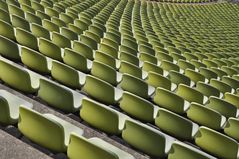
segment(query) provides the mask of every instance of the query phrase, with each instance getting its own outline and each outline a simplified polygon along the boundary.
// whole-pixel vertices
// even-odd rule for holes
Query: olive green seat
[[[73,24],[68,24],[68,29],[79,35],[83,33],[83,30]]]
[[[147,53],[140,53],[139,58],[140,61],[144,62],[148,61],[149,62],[157,65],[158,63],[158,61],[156,57],[151,55]]]
[[[137,56],[137,53],[139,53],[130,47],[124,45],[120,45],[120,50],[119,48],[120,52],[124,52],[129,53],[135,56]]]
[[[201,74],[206,78],[210,80],[213,79],[218,79],[219,78],[217,74],[211,70],[207,68],[202,67],[200,68],[199,69],[200,74]]]
[[[13,40],[15,40],[15,36],[14,29],[10,24],[7,23],[9,22],[6,22],[0,19],[0,35],[6,38]]]
[[[71,133],[74,133],[78,135],[83,135],[83,131],[81,128],[77,127],[70,123],[52,114],[41,114],[33,110],[27,109],[29,108],[20,107],[20,113],[18,125],[18,129],[22,132],[21,133],[32,141],[38,144],[55,152],[65,152],[67,151],[67,147],[69,143]]]
[[[224,100],[232,104],[238,109],[239,109],[239,95],[234,94],[230,93],[225,93],[224,96]]]
[[[56,32],[60,32],[60,29],[58,25],[47,19],[43,19],[45,20],[42,20],[42,26],[46,29],[51,32],[55,31]]]
[[[196,71],[194,70],[196,69],[194,65],[189,62],[185,60],[179,59],[177,62],[177,63],[180,68],[180,69],[184,70],[188,69]]]
[[[16,40],[18,43],[22,45],[30,48],[36,50],[38,50],[38,43],[37,39],[31,32],[25,31],[26,30],[20,28],[16,28],[15,32]]]
[[[78,27],[83,31],[87,30],[89,26],[89,24],[88,24],[82,20],[81,19],[77,19],[75,20],[74,21],[74,25]]]
[[[0,65],[1,67],[0,72],[0,76],[1,80],[5,82],[5,83],[18,90],[22,91],[26,93],[36,93],[39,87],[39,79],[43,77],[31,71],[18,65],[13,62],[1,57],[0,60]]]
[[[33,13],[28,12],[24,13],[26,14],[26,19],[29,23],[33,24],[32,23],[40,25],[42,25],[42,23],[41,18],[40,18]]]
[[[185,118],[170,111],[165,109],[160,108],[155,119],[155,125],[159,127],[160,129],[161,130],[175,137],[185,140],[192,140],[197,131],[199,126],[191,121]]]
[[[21,60],[23,64],[35,71],[41,73],[45,74],[49,74],[51,70],[52,66],[52,59],[43,55],[40,53],[34,50],[27,47],[22,46],[21,49]]]
[[[67,112],[74,112],[78,110],[79,110],[82,101],[83,95],[77,92],[57,83],[47,80],[41,79],[40,82],[40,88],[38,92],[38,97],[39,97],[44,101],[49,104],[49,105]],[[60,96],[61,98],[58,97]]]
[[[0,54],[5,57],[16,61],[19,61],[21,57],[18,44],[12,41],[7,38],[0,35],[0,41],[1,45],[0,50]]]
[[[161,75],[154,72],[150,72],[152,71],[148,72],[148,79],[146,81],[148,84],[156,88],[159,87],[161,87],[171,91],[174,91],[177,87],[177,85],[173,83],[167,78]]]
[[[192,88],[188,86],[183,84],[179,84],[178,87],[177,92],[176,90],[176,94],[188,101],[191,102],[196,102],[200,104],[205,104],[207,102],[208,98],[209,97],[204,96],[203,94],[195,89]]]
[[[116,59],[109,55],[104,53],[97,50],[95,53],[95,60],[96,60],[105,64],[113,68],[114,69],[119,69],[121,64],[120,60]]]
[[[36,15],[42,20],[42,24],[43,24],[43,20],[51,20],[51,17],[45,13],[45,12],[40,10],[36,10]]]
[[[94,56],[95,56],[93,51],[90,46],[87,45],[79,41],[75,41],[74,40],[72,49],[77,52],[78,52],[82,55],[86,57],[86,58],[90,60],[94,60]]]
[[[97,77],[111,84],[116,86],[122,79],[122,75],[114,69],[109,66],[104,64],[105,63],[99,62],[96,60],[94,61],[93,62],[91,72],[92,75]]]
[[[52,42],[58,46],[58,47],[63,48],[71,48],[71,41],[66,37],[60,33],[54,32],[53,30],[52,35]]]
[[[142,70],[143,70],[149,73],[150,71],[153,72],[158,73],[156,74],[164,75],[165,74],[164,70],[160,67],[156,65],[146,61],[146,62],[143,63],[143,65]]]
[[[162,60],[160,64],[160,67],[164,70],[169,72],[170,71],[174,71],[182,73],[178,65],[177,65],[172,62],[166,61],[167,60]]]
[[[217,111],[223,115],[228,118],[231,117],[237,117],[239,115],[239,111],[238,111],[237,107],[236,107],[232,104],[222,99],[212,96],[209,99],[209,103],[205,105],[207,106],[205,107],[208,107],[216,111]]]
[[[141,64],[140,60],[138,59],[139,58],[131,54],[124,52],[120,52],[119,58],[121,61],[125,61],[131,64],[138,66],[142,65]]]
[[[155,93],[155,88],[149,85],[144,81],[143,80],[126,73],[124,74],[123,75],[122,80],[119,85],[123,90],[133,93],[139,96],[147,99],[148,98],[153,95],[154,91]]]
[[[239,140],[239,136],[238,132],[239,126],[239,119],[237,118],[232,118],[232,117],[228,119],[227,124],[226,124],[224,129],[224,133],[233,138],[237,140],[238,142]]]
[[[1,21],[3,21],[10,24],[11,22],[9,13],[6,11],[8,10],[6,10],[1,7],[0,8],[0,17]],[[1,2],[0,1],[0,3],[1,3]]]
[[[104,43],[100,43],[98,51],[99,50],[101,52],[102,52],[115,58],[118,58],[118,51],[113,47],[109,45]]]
[[[227,76],[227,73],[221,69],[214,67],[210,68],[210,70],[211,70],[215,73],[216,73],[219,78],[222,78],[223,76]]]
[[[119,103],[120,108],[128,114],[141,121],[149,122],[153,122],[155,117],[156,117],[156,112],[157,114],[158,107],[153,105],[153,104],[143,98],[140,97],[132,93],[128,92],[123,92],[122,98]]]
[[[1,108],[0,115],[0,123],[6,125],[15,124],[18,122],[19,114],[19,107],[22,106],[30,108],[34,107],[32,105],[32,104],[17,96],[5,90],[0,90],[0,110]]]
[[[24,11],[22,9],[15,5],[9,4],[8,7],[9,13],[13,15],[13,14],[17,15],[22,18],[25,18]]]
[[[79,71],[78,71],[71,67],[62,63],[55,61],[52,62],[51,76],[58,81],[63,84],[69,87],[75,88],[79,88],[79,89],[84,85],[85,81],[85,74]]]
[[[172,137],[165,134],[160,131],[153,128],[144,124],[134,121],[132,121],[126,120],[125,125],[125,127],[122,133],[122,138],[128,143],[132,146],[151,156],[163,158],[164,157],[166,157],[166,155],[169,151],[173,142],[176,140]]]
[[[147,77],[147,73],[145,71],[141,70],[142,69],[138,67],[125,61],[121,61],[120,68],[119,67],[119,72],[126,74],[124,73],[126,73],[138,78],[143,79],[145,79]]]
[[[226,72],[228,72],[226,73],[230,76],[234,76],[232,75],[238,74],[237,70],[232,68],[233,67],[226,66],[222,66],[221,69]]]
[[[194,147],[195,146],[190,146],[190,145],[179,141],[175,141],[172,145],[171,151],[170,149],[168,156],[168,159],[184,159],[188,158],[193,159],[216,159],[216,158],[206,153],[201,150]]]
[[[50,40],[50,32],[46,29],[44,28],[40,25],[33,23],[31,25],[31,31],[34,36],[40,38],[40,37],[43,38]]]
[[[94,158],[101,159],[135,159],[133,156],[126,152],[122,150],[115,146],[114,146],[107,142],[99,138],[95,137],[87,139],[81,136],[79,136],[75,134],[71,134],[70,138],[70,142],[68,146],[67,152],[67,156],[72,159],[96,159]]]
[[[200,81],[198,83],[197,81],[196,87],[195,89],[203,94],[208,97],[213,96],[215,96],[221,98],[223,95],[218,89],[210,85]]]
[[[201,74],[200,73],[195,71],[195,70],[190,69],[186,69],[185,72],[185,76],[189,77],[191,81],[195,82],[196,83],[200,81],[206,83],[208,83],[209,80],[205,78],[205,76]]]
[[[81,34],[80,37],[80,41],[85,44],[89,46],[91,49],[96,50],[98,48],[98,44],[96,39],[89,36],[88,36],[87,32],[83,32],[87,35]]]
[[[221,92],[223,93],[223,94],[227,92],[232,93],[234,92],[234,88],[233,90],[232,87],[226,83],[225,82],[214,79],[211,79],[210,81],[210,85],[216,88]]]
[[[190,103],[187,101],[183,99],[183,98],[172,92],[163,88],[158,87],[156,90],[156,93],[153,99],[154,102],[161,107],[165,108],[179,114],[184,114],[189,107]]]
[[[29,32],[30,32],[30,25],[28,21],[23,18],[19,16],[14,14],[15,15],[11,15],[12,22],[12,26],[16,28],[18,27],[23,29]]]
[[[59,47],[55,44],[49,40],[42,38],[37,39],[39,40],[39,45],[38,43],[39,50],[41,53],[53,59],[57,60],[62,61],[63,56],[63,52],[60,47]]]
[[[101,39],[101,42],[109,45],[110,46],[111,46],[117,50],[117,52],[119,48],[119,44],[113,40],[109,38],[105,37]]]
[[[229,85],[230,86],[234,89],[237,90],[235,89],[239,88],[239,80],[237,80],[227,76],[223,76],[222,79],[222,81]]]
[[[92,67],[92,61],[88,60],[84,55],[80,54],[80,53],[68,48],[65,48],[64,51],[63,62],[68,65],[80,71],[87,73],[89,73]]]
[[[192,102],[190,106],[186,113],[187,113],[187,117],[193,121],[199,124],[216,130],[221,130],[224,125],[226,121],[226,118],[218,112],[217,111],[212,109],[208,107],[206,107],[200,104]]]
[[[107,106],[93,100],[86,98],[82,100],[82,105],[80,111],[80,117],[85,121],[94,127],[108,133],[117,135],[118,133],[119,135],[124,127],[124,124],[126,119],[129,119],[129,117]]]
[[[237,141],[227,136],[209,128],[205,127],[201,126],[203,127],[200,127],[198,132],[195,137],[195,141],[196,145],[197,145],[205,151],[208,152],[213,155],[220,158],[229,158],[234,159],[238,158],[238,145]]]
[[[114,87],[110,84],[96,77],[89,75],[86,76],[86,81],[82,89],[90,96],[96,99],[101,102],[105,103],[106,104],[115,104],[121,99],[122,95],[122,90],[119,89]]]
[[[61,27],[60,29],[60,33],[64,36],[71,40],[78,40],[78,34],[66,27]]]

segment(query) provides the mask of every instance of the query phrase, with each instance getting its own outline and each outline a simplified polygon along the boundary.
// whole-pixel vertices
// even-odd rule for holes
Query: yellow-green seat
[[[228,158],[234,159],[238,158],[238,145],[237,141],[227,136],[209,128],[205,127],[201,126],[203,127],[200,127],[198,132],[195,137],[195,141],[196,145],[197,145],[205,151],[217,157],[222,158]]]
[[[20,60],[20,55],[21,57],[18,44],[12,41],[7,38],[0,35],[0,41],[1,45],[0,50],[0,54],[5,57],[10,59],[18,61]]]
[[[237,140],[238,142],[239,140],[239,136],[238,132],[239,126],[239,119],[237,118],[232,118],[232,117],[228,119],[227,124],[226,124],[224,129],[224,133],[233,138]]]
[[[12,40],[15,40],[15,35],[13,27],[9,24],[7,23],[9,22],[6,22],[0,19],[0,35]]]
[[[36,50],[38,50],[38,43],[37,39],[31,32],[25,31],[26,30],[20,28],[16,28],[15,32],[16,40],[18,43],[22,45],[30,48]]]
[[[37,144],[49,149],[55,152],[65,152],[67,151],[67,147],[69,143],[70,135],[72,132],[81,135],[83,134],[83,130],[64,120],[52,114],[41,114],[33,110],[27,109],[29,108],[20,107],[20,113],[18,125],[18,129],[20,130],[22,134]]]

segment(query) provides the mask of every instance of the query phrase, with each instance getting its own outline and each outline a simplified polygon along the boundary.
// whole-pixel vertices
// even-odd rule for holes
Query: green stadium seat
[[[18,122],[19,114],[19,107],[21,106],[31,108],[33,107],[31,103],[28,102],[21,98],[20,98],[13,94],[5,90],[0,90],[0,105],[1,109],[0,116],[0,123],[6,125],[15,124]]]
[[[171,151],[170,149],[168,156],[168,159],[183,159],[187,158],[196,159],[200,158],[201,159],[216,159],[216,158],[204,152],[199,149],[195,148],[194,146],[190,146],[190,145],[179,141],[175,141],[172,145]]]
[[[126,73],[131,75],[137,78],[144,79],[147,77],[147,73],[143,71],[138,67],[125,61],[121,61],[121,66],[120,64],[119,72],[126,74],[124,73]]]
[[[222,158],[237,158],[238,156],[238,143],[234,140],[216,131],[206,127],[200,127],[198,132],[196,136],[195,137],[195,143],[204,150],[217,157]],[[225,146],[226,144],[226,148]]]
[[[33,23],[31,25],[31,30],[33,35],[39,38],[44,38],[50,40],[50,32],[46,29],[44,28],[40,25]]]
[[[80,117],[85,121],[94,127],[95,127],[105,132],[112,134],[120,134],[123,128],[124,128],[124,124],[126,119],[129,119],[129,117],[113,109],[95,101],[86,98],[82,100],[82,106],[80,112]]]
[[[21,17],[17,15],[13,14],[14,15],[11,15],[12,22],[12,26],[16,28],[18,27],[30,32],[30,23],[29,25],[28,21]]]
[[[85,138],[81,136],[79,136],[75,134],[71,134],[70,138],[70,142],[68,146],[67,153],[68,157],[72,159],[78,159],[82,157],[82,158],[93,159],[97,158],[100,159],[106,159],[104,158],[111,159],[119,159],[117,158],[126,159],[135,159],[133,156],[126,152],[116,147],[101,139],[96,137],[88,139]]]
[[[225,98],[224,97],[225,101],[226,101],[232,104],[236,107],[237,107],[238,110],[239,108],[239,96],[235,94],[230,93],[226,93],[224,94]]]
[[[6,38],[10,39],[11,40],[15,40],[15,35],[14,28],[9,24],[7,24],[9,23],[2,20],[0,20],[0,35],[5,37]]]
[[[206,107],[200,104],[192,102],[188,110],[187,111],[187,117],[193,121],[201,125],[206,126],[208,127],[216,130],[220,130],[224,125],[226,121],[226,118],[220,114],[220,113],[215,110],[212,109],[208,107]]]
[[[38,92],[38,97],[39,97],[44,101],[48,103],[49,105],[67,112],[74,112],[78,110],[79,110],[80,107],[82,102],[83,95],[77,92],[70,89],[69,88],[48,80],[41,79],[40,82],[40,88]],[[61,96],[61,98],[58,97]]]
[[[26,93],[36,93],[39,87],[39,79],[42,78],[40,75],[33,72],[18,65],[13,62],[2,57],[0,59],[0,67],[1,65],[0,74],[1,80],[5,82],[7,84],[14,88],[22,91]]]
[[[159,157],[165,157],[166,155],[169,151],[173,142],[175,139],[155,129],[144,124],[133,121],[126,120],[125,124],[125,128],[122,133],[122,138],[128,143],[134,147],[152,156]]]
[[[203,94],[208,97],[213,96],[215,96],[221,98],[223,95],[218,89],[210,85],[200,81],[198,83],[197,81],[196,87],[195,89]]]
[[[20,115],[18,124],[18,128],[24,136],[25,136],[34,142],[40,145],[56,152],[65,152],[67,151],[67,147],[69,143],[70,135],[73,132],[79,135],[83,135],[83,131],[82,129],[77,127],[70,123],[69,123],[62,119],[52,114],[41,114],[33,110],[27,109],[29,108],[20,107]]]
[[[183,99],[183,98],[172,92],[163,88],[158,87],[156,90],[156,93],[153,99],[154,102],[161,107],[172,111],[179,114],[184,114],[189,107],[190,103],[187,101]]]
[[[105,64],[115,69],[119,69],[121,64],[120,60],[116,59],[111,56],[99,51],[96,51],[95,54],[95,60],[96,60]]]
[[[110,84],[96,77],[89,75],[86,76],[86,81],[83,87],[83,90],[90,96],[96,99],[101,102],[105,103],[106,104],[115,104],[121,99],[122,95],[122,90],[119,89],[114,87]],[[105,93],[102,93],[102,90],[105,90]]]
[[[238,142],[239,140],[239,136],[237,131],[239,127],[239,119],[235,118],[231,118],[233,117],[229,118],[226,125],[225,126],[224,130],[225,134],[226,134],[231,137],[237,140]]]
[[[25,31],[26,30],[20,28],[16,28],[15,32],[16,40],[18,43],[22,45],[30,48],[36,50],[38,50],[38,43],[37,39],[31,32]]]
[[[72,49],[77,52],[78,52],[87,58],[87,59],[94,60],[94,53],[92,49],[90,48],[91,47],[79,41],[75,41],[74,40]]]

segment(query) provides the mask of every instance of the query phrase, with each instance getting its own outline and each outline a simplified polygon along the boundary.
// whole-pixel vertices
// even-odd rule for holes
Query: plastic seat
[[[131,54],[135,56],[137,56],[137,51],[136,51],[133,49],[129,47],[124,45],[120,45],[120,52],[125,52]]]
[[[157,112],[158,108],[148,101],[143,98],[140,97],[136,95],[129,92],[123,92],[122,98],[119,103],[120,108],[126,112],[130,115],[137,119],[141,120],[142,121],[149,122],[153,122]]]
[[[71,48],[71,42],[68,38],[61,34],[56,32],[52,32],[52,42],[58,46],[58,47],[63,48]]]
[[[46,29],[44,28],[40,25],[33,23],[31,25],[31,29],[32,33],[34,36],[44,38],[50,40],[50,32]]]
[[[118,58],[118,51],[113,47],[107,44],[101,43],[100,43],[99,47],[99,51],[109,55],[115,58]]]
[[[160,66],[163,70],[168,71],[168,72],[174,70],[172,71],[180,72],[180,70],[179,66],[173,63],[168,61],[162,60],[160,64]]]
[[[188,86],[183,84],[179,84],[176,94],[188,101],[191,102],[196,102],[200,104],[205,104],[207,102],[208,98],[198,91]]]
[[[78,27],[83,31],[88,29],[89,24],[88,24],[82,20],[81,19],[77,19],[74,21],[74,25]]]
[[[196,90],[200,92],[206,96],[208,97],[213,96],[215,96],[221,98],[223,95],[218,89],[210,85],[200,81],[198,82],[197,82],[196,86]]]
[[[38,50],[38,42],[36,37],[31,33],[20,28],[16,28],[15,32],[16,31],[15,37],[16,35],[16,41],[20,44],[24,46],[28,47],[35,50]]]
[[[41,20],[45,20],[45,19],[47,20],[51,20],[51,17],[49,15],[45,14],[45,12],[44,11],[36,10],[36,14]]]
[[[124,73],[126,73],[138,78],[143,79],[145,79],[147,77],[147,73],[143,71],[138,67],[125,61],[121,61],[121,66],[120,64],[119,72]]]
[[[196,103],[192,102],[188,110],[187,111],[187,117],[193,121],[201,125],[206,126],[213,129],[218,130],[220,130],[224,125],[227,119],[218,112],[208,107],[203,106],[203,105]]]
[[[27,22],[29,21],[27,21],[23,18],[17,15],[11,15],[12,19],[12,26],[16,28],[18,27],[30,32],[30,24]]]
[[[155,119],[155,125],[159,127],[160,129],[161,130],[175,137],[186,140],[192,140],[197,131],[199,127],[198,125],[187,119],[165,109],[162,109],[160,108]]]
[[[70,135],[73,132],[79,135],[83,135],[83,131],[82,129],[77,127],[54,115],[50,114],[41,114],[33,110],[28,109],[23,107],[20,107],[20,115],[18,125],[18,129],[20,130],[22,134],[34,142],[53,151],[58,152],[65,152],[67,151],[67,147],[69,143]]]
[[[219,78],[222,78],[223,76],[227,76],[227,73],[221,69],[214,67],[213,67],[209,69],[213,70],[212,71],[216,73]]]
[[[154,72],[158,74],[163,75],[164,73],[163,69],[160,67],[156,65],[146,61],[146,62],[143,63],[142,71],[143,70],[147,72]]]
[[[177,63],[179,67],[183,70],[188,70],[186,69],[195,70],[195,66],[189,62],[185,61],[186,60],[179,59]]]
[[[217,157],[222,158],[238,158],[238,143],[234,140],[216,131],[206,127],[200,127],[198,132],[196,136],[195,137],[195,143],[199,146],[204,150]]]
[[[144,81],[143,80],[133,76],[125,73],[126,74],[123,74],[122,80],[119,85],[122,89],[135,94],[139,96],[147,99],[148,98],[153,95],[154,91],[155,93],[155,88],[149,85]]]
[[[185,143],[179,141],[175,141],[172,145],[171,151],[170,149],[168,156],[168,159],[183,159],[187,158],[194,159],[216,159],[216,158],[196,148]]]
[[[22,46],[21,49],[21,59],[22,63],[30,68],[35,71],[45,74],[49,74],[51,70],[52,64],[52,59],[49,58],[36,51],[26,47]]]
[[[232,67],[226,66],[222,66],[221,69],[226,72],[229,76],[234,76],[232,75],[238,74],[237,70],[233,69]]]
[[[68,28],[64,27],[63,27],[59,29],[61,30],[60,31],[61,35],[62,35],[67,38],[71,40],[78,40],[78,34]]]
[[[47,19],[44,19],[42,22],[42,26],[49,31],[54,32],[52,31],[59,32],[60,32],[59,26],[51,21]]]
[[[239,115],[239,111],[238,110],[235,106],[228,102],[222,99],[217,98],[217,97],[212,96],[209,98],[209,102],[206,106],[212,109],[217,111],[223,115],[228,118],[231,117],[237,117]]]
[[[191,81],[195,82],[196,83],[200,81],[206,83],[208,83],[208,79],[206,79],[204,75],[200,74],[200,73],[190,69],[186,69],[185,72],[185,76],[189,77]]]
[[[239,124],[239,119],[235,118],[229,118],[226,125],[225,124],[224,133],[233,138],[237,140],[238,142],[239,140],[239,136],[238,132]]]
[[[74,41],[73,44],[73,45],[72,49],[77,52],[78,52],[87,58],[87,59],[94,60],[94,54],[92,49],[87,45],[83,43],[78,41]]]
[[[56,61],[53,61],[52,63],[51,76],[58,81],[63,84],[69,87],[75,88],[79,88],[79,89],[84,85],[85,81],[85,79],[86,75],[83,73],[79,71],[78,71],[71,67]]]
[[[22,91],[26,93],[36,93],[39,87],[39,80],[41,77],[41,76],[29,70],[22,67],[21,67],[13,62],[1,57],[0,60],[0,67],[1,65],[0,74],[1,80],[3,81],[7,84],[14,88]]]
[[[122,133],[122,138],[128,143],[132,146],[140,150],[149,155],[157,157],[166,157],[166,155],[169,151],[173,142],[175,139],[155,129],[141,123],[140,123],[133,121],[126,120],[125,125],[125,127]]]
[[[165,108],[179,114],[184,114],[189,107],[190,103],[187,101],[183,99],[183,98],[172,92],[163,88],[158,87],[156,90],[156,93],[153,99],[154,102],[161,107]]]
[[[140,63],[139,59],[135,56],[129,53],[124,52],[120,52],[119,58],[121,61],[125,61],[131,64],[133,64],[137,66],[141,65],[140,64]]]
[[[148,84],[156,88],[159,87],[161,87],[171,91],[174,91],[177,87],[177,85],[173,83],[167,78],[159,74],[152,72],[148,72],[148,79],[146,81]]]
[[[89,73],[92,67],[92,61],[88,60],[84,55],[80,54],[80,52],[77,52],[67,48],[64,49],[64,54],[63,59],[64,63],[80,71],[87,73]]]
[[[86,76],[86,81],[83,87],[83,90],[90,96],[96,99],[101,102],[105,103],[106,104],[115,104],[121,99],[122,95],[122,90],[113,87],[113,86],[106,82],[96,77],[89,75]],[[104,92],[106,93],[102,93],[102,90],[106,91]]]
[[[218,75],[214,72],[211,70],[210,69],[201,67],[200,69],[199,67],[199,70],[200,74],[201,74],[206,78],[210,80],[213,79],[218,79]]]
[[[151,55],[147,53],[140,53],[139,57],[140,61],[144,61],[142,62],[148,61],[149,62],[157,65],[158,63],[158,61],[156,57]]]
[[[72,159],[96,159],[94,158],[103,159],[119,159],[117,158],[124,159],[135,159],[133,156],[126,152],[118,148],[99,138],[93,137],[95,138],[85,139],[84,137],[73,134],[71,134],[70,138],[70,142],[68,146],[67,152],[67,156]]]
[[[103,63],[97,61],[93,61],[91,72],[91,74],[109,83],[113,85],[117,85],[121,80],[122,79],[122,75],[119,73],[114,69],[109,66],[108,66]]]
[[[26,12],[25,15],[26,13],[26,20],[30,23],[32,24],[33,23],[40,25],[42,25],[42,23],[41,18],[40,18],[33,13]]]
[[[68,24],[68,29],[74,32],[79,35],[83,33],[83,30],[80,28],[72,24]]]
[[[99,38],[98,40],[100,41],[100,38],[97,36],[97,38],[94,37],[94,38],[92,36],[89,36],[89,33],[85,31],[84,33],[85,33],[85,35],[84,34],[80,35],[80,40],[83,43],[89,46],[90,47],[94,50],[98,49],[98,42],[97,42],[97,38]]]
[[[225,96],[224,100],[232,104],[236,107],[237,107],[238,110],[239,108],[239,96],[235,94],[229,93],[225,93],[224,96]]]
[[[224,94],[224,93],[228,92],[232,93],[230,92],[234,92],[234,90],[227,84],[225,82],[214,79],[211,79],[210,81],[210,85],[216,88],[221,92]]]
[[[40,82],[40,88],[38,92],[38,97],[39,97],[44,101],[48,103],[49,105],[67,112],[74,112],[78,110],[79,110],[80,107],[82,102],[83,95],[77,92],[70,89],[69,88],[48,80],[41,79]],[[58,97],[60,96],[61,98]]]
[[[112,134],[120,134],[123,128],[124,128],[124,124],[126,119],[129,119],[129,117],[113,109],[95,101],[88,99],[86,99],[86,98],[82,100],[82,106],[80,112],[80,117],[85,121],[94,127],[95,127],[105,132]],[[92,114],[94,114],[93,118],[92,115]]]
[[[223,76],[222,79],[222,81],[229,85],[230,86],[234,89],[235,89],[239,88],[239,81],[227,76]]]
[[[1,109],[0,116],[0,123],[6,125],[15,124],[18,122],[19,114],[19,109],[20,105],[26,107],[31,108],[33,107],[32,104],[5,90],[0,90],[0,105]]]
[[[15,5],[9,4],[8,7],[9,12],[12,16],[13,14],[17,15],[22,18],[25,18],[25,15],[23,10],[17,6]]]
[[[121,64],[121,62],[117,59],[116,59],[111,56],[99,51],[96,51],[95,54],[95,60],[96,60],[105,64],[115,69],[119,69]]]
[[[15,40],[15,35],[14,30],[12,26],[6,22],[0,19],[0,29],[1,27],[0,31],[0,35],[9,39],[14,40]]]
[[[56,60],[62,61],[63,56],[63,52],[60,47],[59,47],[55,44],[48,40],[43,38],[39,38],[38,41],[39,39],[38,48],[39,46],[39,51],[43,54]]]
[[[10,14],[8,13],[8,9],[6,9],[6,10],[2,8],[1,3],[0,5],[0,17],[1,21],[3,21],[10,24],[11,22],[10,18]]]

